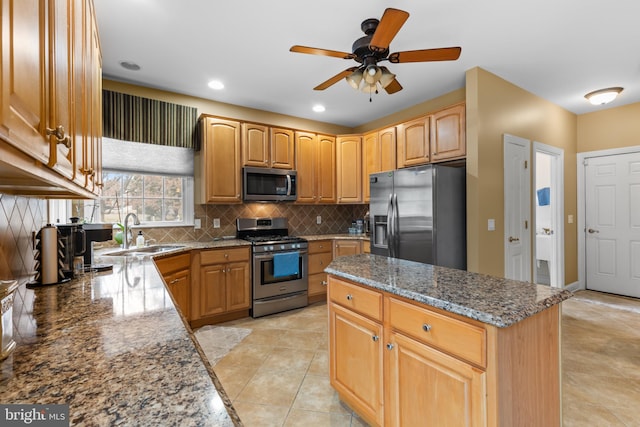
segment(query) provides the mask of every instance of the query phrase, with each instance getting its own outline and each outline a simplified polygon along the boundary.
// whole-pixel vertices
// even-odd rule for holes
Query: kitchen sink
[[[129,249],[105,253],[103,256],[138,256],[151,255],[175,250],[180,249],[185,247],[185,245],[166,244],[164,245],[155,245],[143,247],[133,247]]]

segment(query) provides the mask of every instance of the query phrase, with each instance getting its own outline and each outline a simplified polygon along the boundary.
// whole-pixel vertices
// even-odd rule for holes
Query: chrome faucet
[[[130,235],[129,237],[130,231],[128,225],[129,217],[133,217],[134,222],[133,225],[140,225],[140,221],[135,213],[131,212],[125,216],[124,223],[123,222],[124,227],[124,231],[123,246],[124,250],[129,248],[130,240]]]

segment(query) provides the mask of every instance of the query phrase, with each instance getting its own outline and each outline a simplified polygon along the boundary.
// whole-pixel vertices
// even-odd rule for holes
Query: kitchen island
[[[113,264],[113,271],[80,275],[67,283],[30,289],[23,283],[16,292],[13,308],[15,351],[1,363],[0,402],[16,404],[69,404],[70,425],[144,425],[225,426],[242,425],[223,389],[188,325],[177,309],[151,256],[134,257],[108,257],[100,261]],[[243,241],[227,241],[187,244],[169,254],[196,249],[248,245]]]
[[[342,400],[373,425],[557,426],[561,425],[560,378],[560,303],[573,295],[567,291],[458,270],[367,254],[336,258],[325,271],[329,274],[330,380]]]

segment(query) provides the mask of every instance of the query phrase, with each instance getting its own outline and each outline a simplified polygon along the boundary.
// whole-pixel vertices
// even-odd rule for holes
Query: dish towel
[[[295,275],[299,275],[299,252],[288,252],[284,253],[277,253],[273,255],[274,277],[282,277]]]
[[[541,206],[546,206],[550,204],[550,189],[549,187],[545,187],[538,190],[537,189],[538,205]]]

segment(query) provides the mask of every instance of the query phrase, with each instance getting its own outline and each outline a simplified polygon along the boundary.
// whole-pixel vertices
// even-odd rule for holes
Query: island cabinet
[[[242,123],[242,139],[243,166],[266,167],[284,169],[294,169],[295,165],[294,152],[294,130],[269,127],[265,125],[250,123]]]
[[[361,136],[351,135],[349,136],[341,136],[337,138],[337,153],[336,157],[337,169],[337,201],[339,204],[344,203],[362,203],[362,177],[361,173],[362,161],[362,157]]]
[[[249,259],[251,250],[247,247],[232,247],[220,249],[203,250],[196,253],[192,261],[192,269],[199,272],[197,281],[192,294],[192,319],[191,323],[193,327],[222,322],[247,316],[251,303],[251,290],[250,279],[251,273]]]
[[[362,253],[362,241],[358,239],[335,239],[333,242],[333,254],[334,258],[341,256],[354,255]]]
[[[381,426],[445,425],[455,426],[560,426],[559,305],[555,305],[507,327],[498,327],[452,313],[344,279],[330,274],[328,278],[330,379],[341,399],[372,425]]]
[[[240,122],[219,118],[212,116],[202,115],[199,120],[199,131],[201,136],[200,149],[196,151],[194,161],[195,183],[195,198],[197,204],[216,203],[233,204],[242,202],[241,194],[242,182],[241,171]]]
[[[364,135],[362,141],[362,164],[363,176],[362,181],[364,202],[369,202],[370,198],[369,189],[369,174],[396,169],[396,127],[391,127]]]
[[[296,203],[301,204],[336,203],[336,138],[332,136],[296,131],[295,136],[295,146],[297,174],[297,183],[298,195]]]
[[[333,259],[332,252],[332,240],[308,241],[308,298],[310,304],[315,302],[326,301],[327,289],[327,274],[323,271]]]
[[[191,320],[190,311],[191,289],[191,257],[190,253],[186,253],[160,258],[154,260],[157,267],[163,278],[165,283],[173,298],[177,307],[187,321]]]

